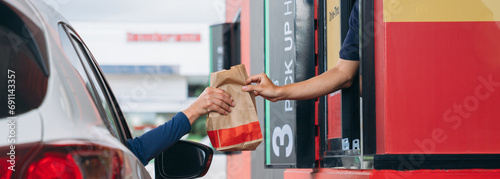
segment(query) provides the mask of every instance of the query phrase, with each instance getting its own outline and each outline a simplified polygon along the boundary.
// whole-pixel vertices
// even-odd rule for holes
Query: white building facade
[[[133,126],[134,135],[140,135],[145,129],[143,127],[159,125],[170,119],[173,115],[189,106],[208,83],[210,57],[209,52],[209,24],[171,24],[149,23],[124,23],[76,22],[72,24],[92,52],[102,69],[130,125]]]

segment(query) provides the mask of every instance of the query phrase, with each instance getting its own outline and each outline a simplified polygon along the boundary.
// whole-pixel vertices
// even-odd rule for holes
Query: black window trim
[[[321,167],[329,168],[332,167],[349,167],[353,163],[345,162],[344,164],[344,160],[350,161],[355,157],[359,157],[362,149],[350,149],[354,146],[349,145],[349,149],[345,150],[342,144],[345,138],[351,145],[356,140],[361,140],[360,123],[360,97],[359,93],[360,87],[359,83],[353,83],[351,87],[341,90],[341,137],[333,138],[328,138],[327,134],[329,129],[328,118],[328,102],[327,95],[320,97],[320,101],[318,117],[318,121],[320,133],[320,163]],[[326,72],[328,70],[327,61],[327,53],[339,53],[337,52],[328,52],[326,49],[328,45],[327,42],[327,22],[328,14],[326,6],[327,4],[327,0],[319,0],[317,9],[318,13],[318,36],[324,38],[318,38],[318,53],[319,57],[318,64],[320,73]],[[339,1],[340,17],[340,44],[343,43],[349,29],[349,17],[356,1],[356,0]],[[358,73],[353,81],[359,81],[359,75]]]

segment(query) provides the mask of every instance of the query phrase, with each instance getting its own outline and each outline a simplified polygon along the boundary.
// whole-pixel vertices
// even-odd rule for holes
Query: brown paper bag
[[[234,98],[235,106],[231,108],[231,112],[227,115],[222,115],[216,112],[209,112],[206,124],[207,133],[214,148],[219,151],[232,151],[255,150],[262,141],[263,139],[256,111],[255,102],[255,97],[253,93],[241,91],[242,86],[245,85],[245,81],[248,77],[246,70],[244,65],[237,65],[230,68],[232,69],[212,73],[210,81],[211,87],[222,89]]]

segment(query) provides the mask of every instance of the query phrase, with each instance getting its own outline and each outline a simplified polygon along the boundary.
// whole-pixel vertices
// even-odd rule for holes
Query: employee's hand
[[[188,118],[191,124],[197,119],[201,116],[205,115],[212,111],[217,112],[223,115],[227,115],[231,110],[231,109],[235,104],[232,97],[223,90],[217,88],[207,87],[194,103],[192,103],[186,110],[182,111]]]
[[[250,76],[246,81],[247,85],[242,87],[242,90],[245,91],[249,92],[253,91],[256,96],[261,96],[266,99],[270,101],[275,102],[282,99],[282,97],[280,94],[280,89],[283,87],[274,85],[270,79],[269,79],[265,73],[261,73],[261,74]],[[255,85],[248,85],[252,83],[255,83]]]

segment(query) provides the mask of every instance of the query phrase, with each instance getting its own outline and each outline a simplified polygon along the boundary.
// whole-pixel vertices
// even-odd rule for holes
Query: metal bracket
[[[359,139],[355,139],[354,141],[353,139],[353,150],[360,150],[360,140]]]
[[[350,146],[349,147],[349,142],[348,138],[344,138],[343,140],[342,138],[342,150],[349,150]]]

